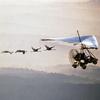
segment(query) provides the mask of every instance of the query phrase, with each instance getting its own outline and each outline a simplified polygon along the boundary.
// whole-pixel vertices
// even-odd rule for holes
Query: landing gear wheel
[[[77,68],[78,65],[74,65],[73,63],[72,67],[75,68]]]
[[[71,49],[73,50],[70,50],[69,55],[70,63],[71,63],[73,68],[77,68],[79,65],[79,61],[76,61],[75,58],[78,53],[79,52],[75,49]]]
[[[92,62],[94,62],[92,63],[96,65],[98,61],[98,59],[94,58]]]
[[[85,65],[81,67],[83,68],[81,69],[86,69],[86,65]]]
[[[86,69],[87,65],[86,67],[86,64],[81,64],[79,65],[83,68],[81,69]]]
[[[76,60],[72,66],[73,68],[77,68],[77,67],[79,64]]]

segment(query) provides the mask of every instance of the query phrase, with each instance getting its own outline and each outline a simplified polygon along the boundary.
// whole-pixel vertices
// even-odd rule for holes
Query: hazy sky
[[[77,6],[77,5],[72,7],[66,6],[65,3],[63,3],[64,1],[69,2],[83,2],[94,1],[92,0],[0,0],[0,34],[9,33],[17,33],[15,34],[22,33],[20,34],[27,33],[37,33],[35,34],[41,33],[45,34],[46,33],[58,33],[56,34],[63,33],[69,33],[67,32],[74,33],[78,27],[79,28],[81,29],[79,30],[83,30],[80,28],[80,26],[85,27],[89,26],[90,22],[92,23],[94,22],[92,22],[95,16],[98,17],[98,13],[94,12],[91,10],[90,9],[88,10],[84,8],[82,9],[78,9],[77,7],[81,8],[80,7],[82,6]],[[56,2],[60,1],[64,4],[61,4],[60,2],[59,8],[56,4],[52,6],[53,5],[45,5],[45,6],[41,4],[39,6],[33,5],[35,4],[34,1],[45,1],[47,2],[58,1]],[[20,4],[25,5],[25,6],[19,6]],[[32,4],[31,5],[33,6],[27,6],[28,5]],[[72,27],[67,29],[66,27]],[[12,6],[8,6],[11,4],[12,4]],[[84,24],[85,25],[80,25],[80,24]],[[98,0],[94,0],[95,2]],[[95,18],[96,20],[99,18]],[[89,29],[92,31],[90,27]],[[86,23],[86,24],[83,23],[87,22]],[[78,18],[78,22],[77,20]],[[5,5],[7,6],[4,6]],[[91,8],[92,10],[92,7]]]
[[[31,3],[35,1],[36,2],[87,2],[91,0],[0,0],[0,4],[5,3],[3,4],[7,3],[11,4],[12,3],[21,3],[25,4],[26,2],[29,3],[30,2]]]
[[[91,7],[85,7],[81,5],[75,4],[76,5],[71,5],[67,3],[63,3],[64,0],[58,0],[62,2],[58,3],[50,3],[52,4],[46,3],[42,3],[35,5],[35,3],[31,0],[0,0],[0,41],[1,39],[0,46],[0,51],[5,50],[11,50],[15,52],[18,49],[25,49],[29,51],[25,56],[21,55],[5,56],[1,54],[0,58],[2,62],[0,62],[0,65],[8,65],[6,66],[16,65],[29,66],[38,65],[38,61],[40,65],[51,65],[56,64],[54,65],[60,64],[64,64],[69,63],[67,56],[68,52],[66,48],[63,48],[58,46],[58,51],[50,52],[50,53],[43,51],[45,50],[44,46],[45,45],[39,42],[40,38],[45,38],[45,36],[50,37],[54,37],[72,35],[76,35],[76,30],[79,29],[80,33],[90,34],[95,33],[100,33],[100,27],[99,29],[100,23],[100,9],[96,9]],[[38,47],[42,46],[42,51],[44,52],[35,55],[31,55],[31,46],[35,46]],[[85,2],[89,0],[87,0],[66,0],[68,2]],[[43,1],[51,1],[49,0],[41,0]],[[35,60],[35,64],[33,64],[34,62]],[[41,1],[40,0],[36,0],[39,1]],[[55,0],[50,0],[53,1]],[[19,5],[22,4],[24,5]],[[53,45],[55,44],[50,44]],[[28,60],[31,59],[33,60]]]
[[[84,8],[84,5],[82,9],[80,8],[81,6],[74,5],[70,7],[64,3],[63,4],[64,1],[69,2],[88,2],[89,0],[0,0],[0,34],[5,34],[3,33],[9,34],[7,33],[19,34],[17,33],[24,34],[28,33],[35,34],[43,34],[47,33],[54,34],[58,34],[62,35],[65,33],[74,33],[79,27],[81,31],[85,26],[86,27],[85,30],[86,30],[88,25],[88,27],[91,26],[87,24],[93,23],[94,19],[94,17],[96,17],[95,20],[97,20],[98,23],[98,11],[97,13],[92,11],[92,8],[87,10],[87,9]],[[49,1],[47,2],[55,1],[59,1],[63,2],[58,4],[60,4],[59,6],[55,3],[53,6],[52,4],[50,5],[47,4],[43,5],[40,3],[40,5],[35,5],[34,1]],[[87,33],[90,29],[93,33],[92,29],[94,28],[90,27],[92,28],[88,28]],[[11,3],[12,5],[12,6],[10,5]],[[32,6],[27,6],[30,5]],[[65,28],[68,27],[70,28]],[[82,26],[83,28],[81,28]],[[94,0],[91,0],[92,1]]]

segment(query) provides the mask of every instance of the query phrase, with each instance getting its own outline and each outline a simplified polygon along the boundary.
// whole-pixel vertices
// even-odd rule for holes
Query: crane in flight
[[[53,48],[56,46],[50,46],[52,47],[45,45],[46,50],[50,51],[51,50],[55,50]]]
[[[14,52],[8,51],[3,51],[0,53],[5,53],[12,54]]]
[[[41,47],[39,48],[35,48],[31,47],[34,53],[35,52],[40,52],[38,51],[42,48]]]
[[[14,53],[20,53],[24,54],[28,51],[22,50],[18,50]]]

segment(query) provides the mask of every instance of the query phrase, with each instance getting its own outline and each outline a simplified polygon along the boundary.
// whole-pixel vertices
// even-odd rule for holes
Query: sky
[[[7,4],[5,3],[10,4],[18,3],[16,4],[21,3],[26,4],[24,3],[28,4],[27,3],[40,2],[87,2],[91,0],[0,0],[0,4]]]
[[[66,50],[65,46],[64,48],[58,46],[58,51],[50,53],[43,51],[45,50],[44,46],[45,45],[39,42],[40,38],[49,37],[56,37],[61,36],[61,37],[69,35],[77,35],[76,30],[79,29],[79,32],[83,34],[88,34],[100,33],[100,27],[99,29],[100,23],[100,9],[97,9],[90,7],[85,8],[84,6],[80,6],[74,5],[71,6],[66,3],[54,3],[54,6],[52,3],[49,5],[47,4],[33,5],[34,3],[32,5],[28,5],[27,3],[32,4],[30,3],[34,1],[32,0],[6,0],[0,0],[0,47],[0,51],[7,50],[11,50],[15,52],[16,50],[21,48],[26,50],[29,51],[25,56],[18,55],[16,56],[15,54],[11,56],[5,56],[1,54],[0,58],[2,62],[0,62],[0,65],[17,65],[21,66],[19,64],[28,66],[33,65],[34,60],[37,66],[38,62],[42,65],[48,65],[48,61],[49,61],[49,65],[52,64],[50,65],[56,64],[54,65],[60,64],[64,64],[69,63],[68,59],[66,57],[68,53],[66,53],[68,48]],[[34,45],[38,48],[38,47],[42,46],[42,50],[43,52],[35,55],[31,55],[31,46]],[[88,0],[65,0],[68,2],[88,2]],[[25,4],[27,5],[8,5],[11,4],[17,4],[15,3],[21,4],[20,3]],[[32,60],[28,60],[31,56]],[[3,3],[7,5],[2,5]],[[45,1],[47,0],[43,0],[41,1]],[[51,46],[53,45],[55,44],[51,44]],[[51,59],[54,58],[55,60]]]
[[[81,32],[85,27],[85,30],[89,27],[87,31],[88,33],[90,29],[92,33],[94,26],[93,27],[93,28],[88,25],[89,24],[93,23],[94,20],[97,20],[94,22],[98,22],[95,24],[97,25],[99,21],[98,12],[99,11],[95,12],[91,7],[91,9],[81,8],[81,6],[69,6],[62,2],[65,2],[63,1],[70,2],[86,2],[91,1],[89,0],[0,0],[0,34],[21,34],[42,34],[44,35],[48,33],[49,34],[54,34],[59,35],[57,34],[63,35],[66,33],[72,33],[76,32],[77,28],[80,28]],[[61,1],[60,5],[59,6],[55,4],[56,5],[44,5],[40,4],[39,6],[35,5],[34,1],[44,2]],[[91,0],[92,1],[98,2],[97,1],[97,0]],[[21,4],[23,4],[22,6],[18,6]],[[33,5],[31,6],[27,6],[31,4]],[[15,4],[19,4],[17,5],[15,7]],[[12,4],[12,6],[9,5]],[[68,27],[70,28],[65,28]]]

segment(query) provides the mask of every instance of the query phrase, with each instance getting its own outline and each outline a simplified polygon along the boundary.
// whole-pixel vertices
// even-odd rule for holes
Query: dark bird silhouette
[[[50,47],[46,45],[45,45],[46,50],[50,51],[51,50],[55,50],[53,49],[55,46]]]
[[[31,47],[34,53],[35,52],[40,52],[38,51],[42,48],[40,47],[41,48],[36,48],[36,49],[32,47]]]
[[[20,53],[24,54],[28,51],[22,50],[18,50],[14,53]]]
[[[2,51],[2,53],[7,53],[12,54],[14,52],[8,51]]]

